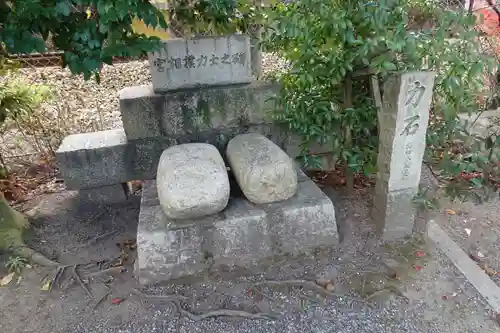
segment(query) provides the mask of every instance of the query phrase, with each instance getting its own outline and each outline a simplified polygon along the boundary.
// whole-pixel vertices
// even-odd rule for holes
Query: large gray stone
[[[224,161],[218,150],[214,146],[203,143],[190,143],[170,147],[163,152],[158,165],[157,178],[158,195],[161,207],[166,216],[171,219],[181,219],[196,218],[217,213],[224,209],[228,203],[230,191],[229,179]]]
[[[432,98],[435,73],[428,72],[411,72],[392,76],[386,81],[383,91],[382,107],[378,112],[379,124],[379,145],[377,183],[375,189],[372,217],[382,238],[388,240],[402,237],[412,232],[415,219],[415,213],[412,201],[414,195],[418,194],[423,156],[426,146],[426,133],[429,117],[429,111]]]
[[[124,88],[119,94],[122,119],[125,132],[129,141],[130,140],[163,136],[175,138],[186,137],[192,137],[204,132],[222,132],[228,129],[237,128],[243,128],[254,125],[271,124],[272,120],[270,113],[274,108],[274,103],[271,98],[280,90],[277,85],[263,81],[254,81],[249,84],[199,89],[192,89],[162,94],[156,94],[151,86],[137,86]]]
[[[287,200],[295,194],[297,189],[297,174],[293,160],[279,147],[264,136],[250,133],[236,136],[228,144],[226,152],[231,169],[240,187],[248,200],[254,203],[261,204]]]
[[[127,183],[118,184],[89,189],[82,189],[78,191],[80,201],[91,203],[96,205],[103,206],[118,204],[126,202],[128,198],[127,187]]]
[[[56,154],[61,174],[68,189],[79,189],[92,188],[122,183],[127,181],[127,174],[125,166],[126,145],[127,141],[123,131],[115,130],[71,135],[66,137],[61,144]]]
[[[229,36],[201,37],[189,39],[171,39],[162,41],[163,45],[159,51],[150,53],[149,58],[153,85],[156,92],[161,92],[183,88],[191,88],[210,85],[223,85],[243,83],[248,83],[252,81],[250,42],[250,36],[236,34]]]
[[[299,177],[299,187],[295,196],[286,201],[262,205],[255,205],[240,197],[231,197],[227,207],[223,212],[200,219],[184,220],[172,220],[167,218],[160,206],[155,181],[146,181],[143,185],[143,189],[137,237],[137,249],[136,274],[141,284],[146,284],[197,275],[210,267],[220,265],[228,265],[232,267],[254,267],[264,260],[275,255],[296,254],[310,251],[318,247],[336,245],[338,241],[334,207],[330,199],[301,171]]]
[[[150,179],[155,179],[160,155],[165,149],[178,143],[174,139],[163,137],[128,141],[122,128],[113,130],[71,135],[64,139],[56,154],[59,167],[67,188],[71,190],[88,189],[118,184],[133,180]]]

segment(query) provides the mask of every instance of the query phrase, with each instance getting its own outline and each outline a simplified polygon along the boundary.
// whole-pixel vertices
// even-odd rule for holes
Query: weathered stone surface
[[[379,112],[379,146],[377,182],[374,199],[373,218],[384,239],[394,239],[412,233],[415,217],[414,210],[411,198],[417,193],[420,180],[422,160],[426,145],[426,133],[429,117],[429,111],[432,95],[435,74],[428,72],[411,72],[391,77],[385,84],[382,108]]]
[[[418,193],[418,188],[411,188],[394,191],[388,191],[387,184],[384,185],[381,181],[378,181],[374,190],[374,200],[372,212],[372,218],[376,225],[377,233],[385,240],[392,240],[402,238],[412,233],[417,213],[416,207],[413,203],[413,199]]]
[[[338,242],[336,221],[332,201],[301,171],[298,176],[300,181],[297,193],[292,199],[282,202],[263,205],[255,205],[240,197],[231,197],[227,208],[220,213],[198,219],[175,221],[167,218],[160,207],[154,180],[143,183],[143,190],[137,237],[138,255],[136,262],[136,274],[140,283],[145,284],[196,275],[207,269],[212,265],[225,265],[243,267],[252,266],[274,255],[295,254],[308,251],[317,247],[334,245]]]
[[[103,186],[119,184],[128,181],[142,179],[155,179],[160,155],[168,147],[177,144],[176,140],[163,137],[153,139],[151,138],[141,140],[127,141],[124,131],[120,129],[71,135],[64,139],[56,154],[59,167],[67,188],[71,190],[82,189],[90,189]]]
[[[263,81],[254,81],[250,84],[233,86],[215,87],[203,89],[192,89],[162,94],[154,94],[152,86],[138,86],[125,88],[120,93],[120,109],[125,132],[129,140],[163,136],[175,138],[196,136],[200,133],[209,132],[219,132],[233,128],[242,128],[253,125],[272,124],[270,113],[274,108],[274,104],[271,99],[279,90],[279,86]]]
[[[168,218],[173,219],[183,219],[200,217],[217,213],[224,209],[228,203],[230,191],[229,180],[225,164],[218,150],[212,145],[201,143],[190,143],[170,147],[162,153],[158,166],[157,177],[158,195],[161,207]]]
[[[297,189],[297,172],[291,158],[280,148],[266,137],[259,134],[244,134],[235,137],[228,143],[226,154],[232,171],[240,187],[248,200],[254,203],[260,204],[280,201],[288,199],[294,195]]]
[[[140,283],[144,284],[195,275],[208,268],[211,263],[207,261],[206,257],[212,258],[216,264],[247,265],[252,265],[256,260],[266,258],[272,254],[266,227],[266,216],[264,211],[255,207],[244,200],[239,200],[235,202],[232,198],[225,211],[199,219],[173,221],[167,218],[160,207],[155,181],[146,181],[143,185],[143,190],[137,237],[138,253],[136,272]]]
[[[115,184],[117,185],[112,185],[89,189],[85,189],[79,190],[79,198],[81,201],[88,202],[93,204],[102,206],[118,204],[123,203],[128,199],[126,191],[126,184]]]
[[[125,166],[126,138],[123,131],[112,130],[99,132],[70,135],[64,139],[56,154],[62,177],[64,178],[68,189],[78,189],[93,188],[102,186],[118,184],[126,181],[127,179]]]
[[[153,85],[156,92],[211,85],[222,85],[244,83],[249,83],[252,79],[250,45],[250,36],[236,34],[229,36],[203,37],[188,39],[172,39],[163,41],[163,46],[160,50],[149,55],[149,59]]]
[[[260,133],[265,135],[273,141],[278,143],[283,141],[286,136],[286,132],[281,131],[281,127],[268,124],[262,124],[242,127],[237,127],[220,130],[210,130],[190,135],[183,136],[177,139],[167,137],[147,138],[128,141],[122,129],[82,134],[71,135],[66,138],[56,154],[60,169],[68,189],[84,189],[117,184],[133,180],[146,179],[155,179],[160,156],[165,149],[177,144],[196,142],[202,142],[214,145],[223,153],[230,139],[237,135],[247,133]]]
[[[299,175],[300,182],[296,195],[285,201],[275,203],[260,205],[267,212],[268,226],[270,232],[273,237],[275,254],[297,254],[316,247],[334,245],[338,243],[338,234],[334,207],[330,199],[300,170]]]

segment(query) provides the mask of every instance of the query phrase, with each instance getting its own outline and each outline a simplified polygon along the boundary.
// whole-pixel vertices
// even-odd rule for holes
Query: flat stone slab
[[[149,60],[153,84],[155,92],[162,92],[184,88],[193,88],[202,86],[247,83],[252,82],[250,39],[248,35],[235,34],[230,36],[203,37],[188,39],[176,39],[164,40],[160,50],[149,54]]]
[[[189,143],[171,147],[165,150],[161,155],[157,173],[157,190],[160,204],[166,216],[172,219],[196,218],[217,213],[225,208],[229,200],[230,186],[227,170],[223,159],[216,147],[205,143]]]
[[[241,197],[231,197],[225,211],[200,219],[176,221],[168,219],[161,209],[158,198],[155,181],[148,181],[144,183],[138,224],[136,274],[141,284],[146,284],[197,275],[213,265],[224,265],[244,267],[251,266],[274,255],[295,254],[309,251],[320,246],[330,246],[338,243],[338,235],[334,207],[330,199],[303,173],[299,172],[298,192],[288,200],[271,204],[255,205]]]

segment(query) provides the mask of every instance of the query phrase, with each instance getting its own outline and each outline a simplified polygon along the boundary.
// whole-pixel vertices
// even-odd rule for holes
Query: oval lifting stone
[[[232,171],[241,189],[248,200],[257,204],[262,204],[276,202],[286,200],[293,196],[297,190],[297,173],[292,160],[282,149],[264,136],[256,133],[249,133],[236,136],[228,143],[226,154]]]
[[[181,219],[196,218],[217,213],[223,210],[228,204],[230,189],[227,171],[222,157],[219,152],[214,146],[203,143],[189,143],[171,147],[165,150],[161,155],[157,171],[157,188],[160,205],[166,216],[172,219]]]

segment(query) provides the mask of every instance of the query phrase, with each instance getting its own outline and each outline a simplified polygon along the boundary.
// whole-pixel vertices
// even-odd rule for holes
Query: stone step
[[[307,252],[321,246],[329,246],[338,244],[338,237],[334,206],[329,198],[303,172],[298,173],[298,192],[290,199],[276,203],[259,205],[252,204],[244,198],[233,195],[230,199],[227,207],[222,212],[200,219],[176,221],[167,218],[160,206],[155,181],[146,181],[143,186],[137,238],[138,257],[136,261],[136,274],[141,284],[146,284],[197,275],[213,265],[223,265],[245,267],[255,265],[274,255],[290,254],[294,255]]]

